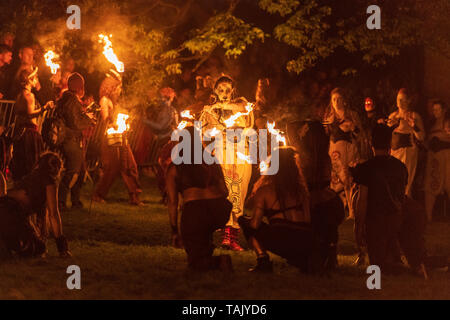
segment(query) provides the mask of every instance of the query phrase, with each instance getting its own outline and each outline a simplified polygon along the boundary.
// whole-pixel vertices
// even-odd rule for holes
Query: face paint
[[[366,112],[370,112],[374,110],[373,100],[370,98],[366,98],[365,101],[365,110]]]
[[[215,92],[219,100],[219,102],[230,102],[233,89],[232,84],[227,82],[223,82],[219,84],[215,90]]]

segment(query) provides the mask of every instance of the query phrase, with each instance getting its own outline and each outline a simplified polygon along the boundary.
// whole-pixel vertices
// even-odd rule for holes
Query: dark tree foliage
[[[54,49],[63,56],[74,56],[88,71],[99,70],[104,71],[112,67],[102,56],[102,45],[98,43],[98,33],[112,34],[113,47],[120,60],[125,63],[127,90],[135,97],[147,97],[149,87],[160,87],[168,77],[182,73],[183,67],[195,71],[213,54],[219,52],[227,58],[234,59],[252,47],[270,39],[280,46],[287,46],[293,54],[277,57],[290,73],[300,74],[339,52],[345,52],[355,58],[342,70],[345,74],[354,74],[362,64],[378,67],[385,65],[390,58],[399,56],[404,48],[421,45],[427,46],[449,56],[449,23],[447,17],[450,7],[449,0],[344,0],[340,1],[326,0],[137,0],[130,1],[114,0],[29,0],[2,0],[0,4],[1,32],[15,32],[18,44],[39,43],[43,50]],[[76,3],[81,9],[81,30],[67,30],[66,25],[66,7]],[[368,30],[366,26],[367,7],[373,4],[380,5],[382,26],[381,30]],[[251,18],[257,12],[261,19],[255,21]],[[239,7],[249,8],[243,14]]]

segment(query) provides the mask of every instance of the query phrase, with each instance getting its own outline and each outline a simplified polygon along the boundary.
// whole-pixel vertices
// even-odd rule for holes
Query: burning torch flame
[[[268,166],[266,162],[262,161],[261,160],[259,167],[261,175],[262,174],[268,169]]]
[[[183,129],[187,126],[188,122],[184,120],[180,122],[177,127],[178,130],[182,130]]]
[[[239,117],[249,115],[249,113],[253,110],[253,106],[252,103],[248,103],[245,108],[246,108],[247,112],[245,113],[238,112],[235,114],[229,117],[228,119],[224,120],[226,127],[230,127],[234,125],[235,122]]]
[[[185,110],[180,113],[180,114],[182,118],[194,119],[194,115],[193,117],[190,113],[190,110]]]
[[[50,67],[51,71],[52,74],[56,74],[58,69],[60,68],[60,65],[52,61],[53,59],[57,59],[59,56],[52,51],[50,50],[45,53],[44,58],[46,62],[46,65]]]
[[[129,127],[126,122],[126,120],[130,117],[126,114],[119,113],[117,117],[116,124],[118,128],[117,130],[113,128],[109,128],[107,131],[108,136],[109,135],[116,134],[120,134],[126,131]]]
[[[219,130],[215,127],[214,126],[212,130],[211,128],[210,135],[212,137],[213,137],[219,134]]]
[[[99,42],[104,44],[103,53],[107,60],[113,64],[115,65],[117,71],[120,72],[124,72],[124,66],[123,62],[120,61],[114,52],[112,47],[112,43],[109,39],[110,36],[111,38],[111,34],[109,37],[105,35],[101,34],[99,34],[99,38],[100,38]]]
[[[267,127],[269,132],[277,137],[276,138],[277,143],[282,141],[283,145],[286,145],[286,140],[284,136],[280,134],[282,133],[279,131],[281,130],[275,129],[275,122],[272,123],[268,122],[267,123]]]
[[[239,158],[245,161],[250,164],[252,164],[251,158],[250,155],[244,155],[243,153],[239,152],[237,152],[237,154],[238,158]]]

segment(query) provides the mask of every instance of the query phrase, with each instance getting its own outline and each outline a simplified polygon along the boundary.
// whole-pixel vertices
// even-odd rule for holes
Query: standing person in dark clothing
[[[338,228],[344,219],[345,212],[343,204],[339,196],[329,187],[331,179],[331,160],[328,154],[329,146],[329,139],[322,124],[318,121],[305,121],[300,123],[296,132],[298,138],[290,139],[298,151],[301,160],[300,165],[306,181],[310,193],[311,213],[311,223],[313,228],[315,241],[314,256],[314,266],[317,271],[321,272],[334,269],[337,265],[337,256]]]
[[[93,122],[89,116],[83,112],[83,106],[81,100],[84,95],[84,79],[79,73],[73,73],[68,80],[68,90],[64,92],[63,96],[58,103],[57,112],[58,116],[63,120],[65,127],[65,136],[62,145],[62,150],[65,160],[65,172],[62,178],[59,193],[59,204],[61,209],[65,209],[68,192],[71,191],[71,196],[72,208],[80,208],[83,206],[80,200],[80,193],[84,172],[84,160],[82,142],[82,131],[88,128]]]
[[[23,70],[20,75],[20,82],[22,86],[21,91],[16,100],[15,107],[16,116],[15,129],[15,133],[13,145],[13,154],[11,164],[12,180],[17,181],[32,171],[36,164],[43,149],[43,140],[38,130],[37,121],[38,117],[42,115],[46,108],[53,108],[53,101],[49,102],[45,106],[41,108],[36,100],[34,94],[30,91],[35,87],[37,82],[37,68],[33,71]]]
[[[403,163],[389,154],[392,131],[386,125],[378,124],[374,127],[372,134],[372,146],[374,153],[374,157],[351,170],[354,181],[361,185],[359,199],[356,212],[362,227],[356,229],[357,238],[364,238],[367,245],[369,260],[371,265],[378,265],[382,271],[388,273],[392,271],[397,258],[398,234],[401,228],[402,216],[402,206],[408,181],[408,171]]]
[[[371,144],[370,137],[373,129],[377,123],[384,123],[384,117],[382,113],[378,108],[373,99],[367,96],[364,103],[364,115],[362,119],[363,130],[367,133],[363,136],[367,141],[361,145],[363,146],[361,152],[363,155],[363,159],[369,159],[373,156],[371,148]]]
[[[8,80],[6,67],[11,63],[12,57],[12,50],[8,46],[0,44],[0,99],[2,99],[6,97],[8,89],[9,89],[9,82]]]

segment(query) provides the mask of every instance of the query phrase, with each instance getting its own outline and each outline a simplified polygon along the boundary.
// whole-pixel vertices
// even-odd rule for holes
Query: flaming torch
[[[49,66],[52,74],[56,74],[58,69],[60,68],[60,65],[56,63],[53,62],[53,59],[57,59],[59,56],[51,50],[50,50],[45,53],[44,58],[47,66]]]
[[[229,117],[228,119],[224,120],[226,127],[232,127],[237,119],[242,116],[246,116],[250,114],[250,113],[253,109],[253,105],[252,103],[248,103],[245,108],[248,111],[244,113],[240,112],[238,112]]]
[[[268,165],[265,161],[261,161],[259,165],[260,173],[263,174],[268,170]]]
[[[240,152],[238,152],[236,153],[238,158],[245,161],[249,164],[252,164],[252,160],[250,155],[246,155]]]
[[[190,114],[190,110],[185,110],[180,113],[180,114],[182,118],[185,118],[193,120],[194,118],[194,116]]]
[[[183,120],[178,124],[177,129],[180,130],[184,129],[188,124],[188,122],[184,120]]]
[[[104,44],[103,53],[107,60],[113,64],[115,65],[117,71],[121,73],[124,72],[124,66],[123,62],[119,61],[119,60],[112,47],[112,43],[109,38],[113,35],[107,36],[108,35],[99,34],[99,43],[103,43]]]
[[[127,120],[129,117],[127,114],[119,113],[116,120],[116,125],[117,129],[113,127],[112,127],[107,130],[108,140],[108,145],[112,145],[121,144],[123,143],[123,133],[129,129],[129,125],[127,124]]]
[[[268,122],[267,123],[267,127],[269,132],[277,137],[276,138],[277,143],[280,142],[282,142],[285,147],[286,144],[286,138],[282,135],[280,130],[276,129],[275,128],[275,122],[272,123]]]

